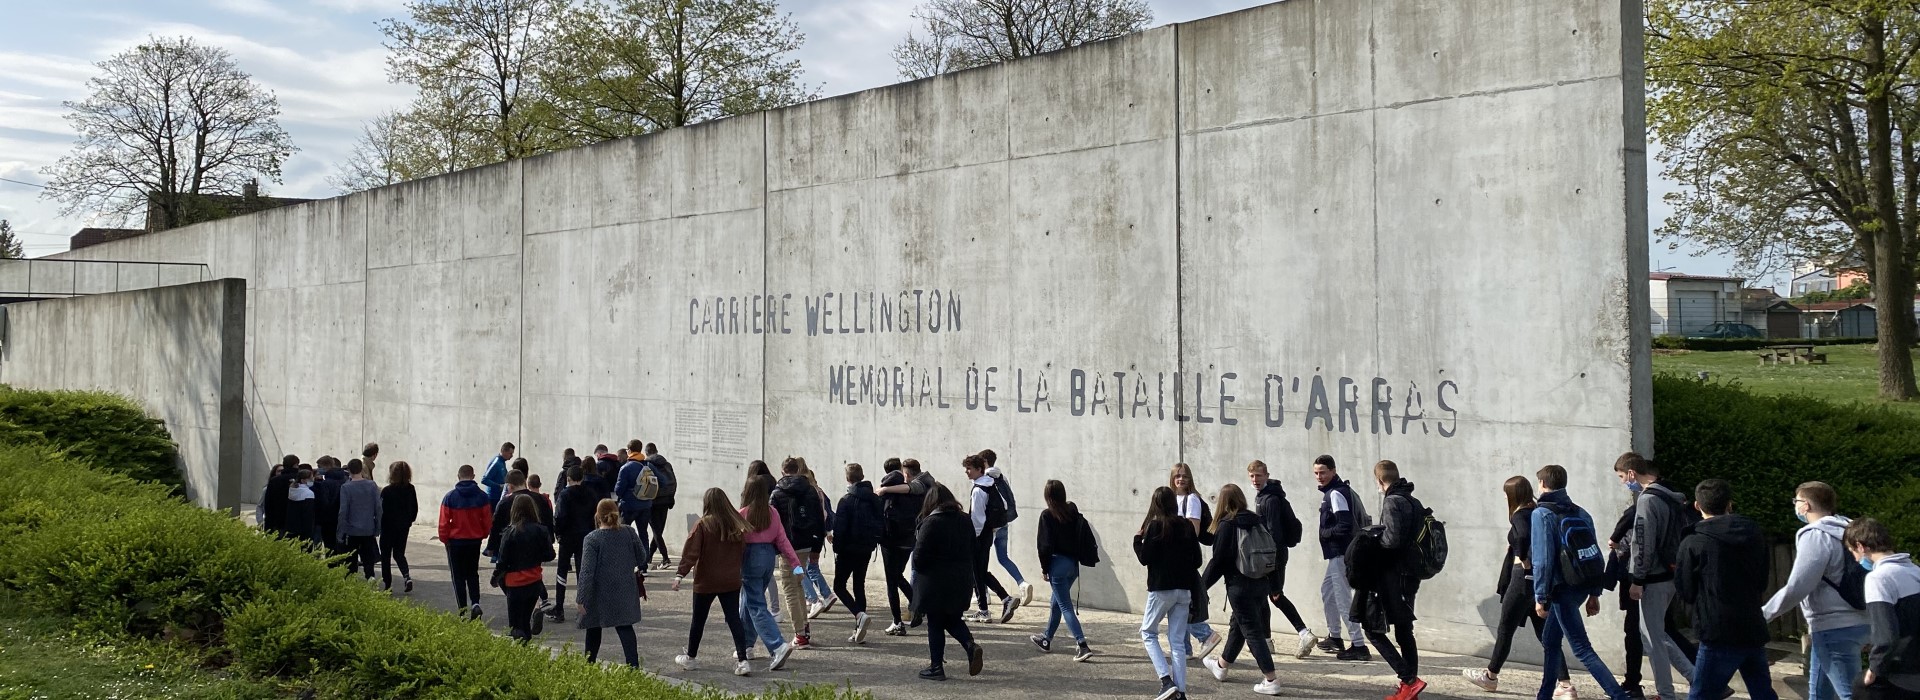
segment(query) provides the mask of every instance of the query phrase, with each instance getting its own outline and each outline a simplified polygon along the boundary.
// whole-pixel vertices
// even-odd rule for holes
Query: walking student
[[[524,643],[540,633],[544,618],[536,613],[536,604],[544,595],[542,564],[555,558],[551,533],[539,520],[537,501],[530,495],[515,494],[506,499],[510,509],[510,523],[501,535],[496,551],[495,577],[507,599],[510,637]]]
[[[789,457],[782,463],[782,477],[775,485],[771,499],[772,505],[780,515],[794,556],[787,565],[778,569],[776,578],[787,616],[794,628],[793,646],[796,650],[810,648],[810,620],[805,591],[808,560],[825,544],[826,522],[820,498],[815,488],[802,473],[805,464],[797,458]]]
[[[889,458],[885,464],[886,472],[876,492],[884,501],[885,533],[880,548],[892,623],[884,632],[890,636],[905,636],[908,625],[902,615],[901,598],[912,601],[912,588],[906,576],[906,568],[914,545],[916,521],[926,492],[932,485],[931,478],[922,478],[917,460]],[[912,469],[906,469],[910,462]]]
[[[1224,649],[1219,657],[1203,657],[1203,664],[1218,681],[1224,682],[1233,663],[1243,645],[1249,650],[1264,678],[1252,688],[1256,694],[1281,695],[1269,642],[1271,611],[1267,608],[1277,575],[1278,547],[1261,517],[1250,509],[1244,494],[1238,486],[1230,483],[1223,486],[1216,499],[1220,514],[1213,524],[1215,538],[1211,558],[1202,575],[1201,587],[1206,588],[1223,579],[1231,612]]]
[[[1318,529],[1321,550],[1326,567],[1321,586],[1321,599],[1329,636],[1319,642],[1319,649],[1344,661],[1367,661],[1371,659],[1360,625],[1350,619],[1352,589],[1346,577],[1345,555],[1356,533],[1371,523],[1360,500],[1348,482],[1339,478],[1335,459],[1330,455],[1320,455],[1313,460],[1312,471],[1322,496],[1319,508]],[[1340,634],[1343,624],[1352,645],[1348,647]]]
[[[981,567],[978,529],[947,487],[937,485],[927,494],[916,534],[916,544],[912,561],[915,577],[912,608],[926,617],[930,665],[918,674],[924,680],[945,681],[945,639],[950,636],[958,643],[968,659],[968,675],[978,675],[983,668],[984,650],[970,632],[965,617],[970,595],[975,592],[974,577]]]
[[[1634,523],[1638,510],[1634,502],[1630,501],[1615,524],[1607,544],[1609,556],[1609,588],[1617,584],[1618,591],[1617,598],[1622,615],[1623,645],[1626,655],[1622,686],[1633,700],[1645,698],[1642,688],[1645,647],[1642,631],[1640,602],[1632,596],[1632,582],[1629,573],[1630,545]],[[1680,632],[1676,614],[1678,606],[1669,606],[1664,619],[1667,637],[1660,642],[1665,645],[1669,658],[1693,658],[1697,651],[1696,647]]]
[[[618,500],[621,516],[625,524],[634,528],[641,539],[643,546],[647,546],[653,503],[659,492],[660,481],[644,460],[643,444],[638,439],[627,442],[627,459],[619,469],[614,492]]]
[[[258,510],[260,514],[260,525],[265,532],[278,535],[287,533],[285,518],[290,486],[298,478],[299,462],[296,455],[286,455],[280,464],[275,467],[268,480]]]
[[[1886,527],[1872,518],[1863,518],[1852,523],[1846,531],[1845,545],[1858,564],[1868,572],[1864,584],[1864,597],[1871,626],[1863,697],[1867,700],[1920,700],[1920,612],[1920,568],[1913,563],[1908,553],[1895,553],[1891,535]]]
[[[1004,624],[1012,618],[1014,610],[1018,607],[1018,600],[1010,596],[988,568],[990,554],[997,531],[1005,527],[1007,520],[1006,506],[993,479],[985,474],[985,460],[977,454],[963,458],[962,465],[971,486],[971,500],[969,512],[976,537],[975,548],[974,586],[978,608],[974,619],[984,622],[994,619],[987,611],[987,593],[990,589],[1002,604],[998,621]]]
[[[1583,601],[1586,616],[1598,614],[1599,595],[1608,577],[1592,515],[1571,501],[1566,493],[1567,471],[1559,465],[1547,465],[1535,473],[1541,492],[1531,522],[1531,565],[1535,613],[1545,619],[1541,641],[1544,651],[1543,677],[1535,700],[1550,700],[1557,687],[1555,680],[1566,663],[1561,644],[1564,639],[1610,700],[1629,700],[1626,693],[1591,646],[1581,615]]]
[[[589,662],[597,662],[603,629],[614,628],[622,648],[625,663],[632,668],[639,668],[636,636],[633,628],[642,618],[640,603],[647,595],[639,576],[646,558],[637,533],[621,525],[617,501],[606,499],[596,504],[591,512],[596,528],[583,537],[580,546],[579,590],[577,598],[578,626],[585,631],[584,649]]]
[[[397,561],[403,583],[403,592],[410,593],[414,588],[405,554],[406,545],[411,526],[417,519],[419,508],[417,494],[411,482],[411,467],[406,461],[395,461],[389,468],[388,485],[380,490],[381,514],[379,544],[383,590],[391,590],[393,586],[391,567]]]
[[[316,477],[311,487],[314,494],[314,512],[321,543],[330,557],[349,553],[345,540],[339,537],[339,513],[342,489],[350,477],[347,471],[339,467],[336,459],[324,455],[316,461]],[[348,564],[350,573],[358,569],[358,557],[349,557]]]
[[[718,601],[726,624],[731,635],[735,676],[747,676],[752,672],[747,656],[751,641],[740,611],[740,594],[743,583],[743,561],[747,548],[747,537],[752,529],[747,520],[735,509],[723,489],[709,488],[702,498],[702,515],[690,532],[682,550],[682,559],[671,589],[677,592],[690,571],[694,574],[692,617],[687,647],[675,660],[684,670],[697,670],[699,650],[712,603]]]
[[[658,494],[653,501],[649,523],[652,535],[650,542],[651,546],[646,563],[651,563],[651,554],[657,550],[661,559],[661,568],[668,568],[672,566],[663,531],[669,515],[675,504],[675,495],[677,491],[677,481],[672,464],[663,456],[659,454],[657,444],[647,443],[644,448],[648,463],[659,482]]]
[[[1305,623],[1295,605],[1284,593],[1284,582],[1291,549],[1302,541],[1303,525],[1292,508],[1279,481],[1271,478],[1268,467],[1263,461],[1255,460],[1247,465],[1249,483],[1253,490],[1253,504],[1255,512],[1260,516],[1277,546],[1276,570],[1273,575],[1270,601],[1284,616],[1295,631],[1298,642],[1295,652],[1296,658],[1305,658],[1310,655],[1318,640]]]
[[[747,616],[754,626],[770,656],[769,671],[781,670],[793,651],[794,645],[787,643],[772,615],[765,593],[774,572],[776,551],[787,559],[790,569],[801,570],[797,562],[801,561],[791,545],[781,515],[769,504],[775,481],[770,476],[758,475],[748,478],[742,493],[740,514],[750,529],[745,539],[747,545],[742,559],[742,588]]]
[[[1870,625],[1865,611],[1854,607],[1840,593],[1840,583],[1846,579],[1849,567],[1858,566],[1842,542],[1851,520],[1836,513],[1837,492],[1827,483],[1815,481],[1798,485],[1792,502],[1797,519],[1806,524],[1795,533],[1795,556],[1786,584],[1762,607],[1762,615],[1771,621],[1797,605],[1811,633],[1807,675],[1810,700],[1852,700],[1854,677],[1861,665],[1861,650],[1866,646]]]
[[[1051,589],[1048,620],[1044,633],[1030,636],[1030,641],[1043,652],[1051,652],[1053,639],[1063,618],[1076,643],[1075,662],[1087,662],[1094,654],[1088,643],[1075,607],[1073,588],[1079,577],[1081,566],[1092,567],[1099,563],[1097,542],[1089,524],[1073,502],[1068,501],[1063,483],[1057,480],[1048,480],[1042,490],[1046,506],[1039,518],[1038,533],[1038,558],[1045,566],[1043,573]]]
[[[1190,467],[1183,463],[1176,463],[1170,471],[1168,485],[1174,492],[1179,513],[1191,523],[1202,547],[1211,547],[1214,543],[1213,520],[1206,503],[1199,492]],[[1208,625],[1209,599],[1207,587],[1198,587],[1192,593],[1187,627],[1194,643],[1191,650],[1194,657],[1203,657],[1211,653],[1225,639]]]
[[[555,532],[559,548],[554,599],[555,603],[549,614],[552,621],[563,622],[569,573],[582,567],[584,538],[599,527],[598,519],[600,503],[604,496],[585,483],[585,468],[577,465],[569,468],[566,476],[567,488],[561,490],[555,512]],[[617,520],[617,502],[615,502],[615,515]]]
[[[1419,580],[1413,573],[1412,566],[1418,553],[1416,542],[1424,526],[1426,508],[1413,494],[1414,484],[1401,477],[1397,464],[1383,459],[1373,467],[1377,487],[1383,496],[1381,524],[1367,530],[1362,536],[1376,538],[1381,555],[1371,582],[1355,582],[1356,590],[1367,590],[1355,604],[1352,615],[1361,622],[1370,642],[1401,680],[1397,690],[1387,700],[1415,700],[1428,685],[1418,675],[1418,651],[1413,629]],[[1387,634],[1390,625],[1394,634],[1390,639]]]
[[[287,500],[284,518],[284,535],[300,544],[303,548],[312,549],[318,541],[319,535],[315,513],[315,495],[312,489],[314,476],[312,470],[302,465],[287,486]]]
[[[1499,674],[1510,654],[1513,638],[1520,627],[1531,624],[1536,638],[1541,636],[1544,620],[1535,613],[1530,555],[1532,548],[1532,516],[1537,507],[1531,482],[1525,476],[1513,476],[1503,486],[1510,526],[1507,535],[1507,546],[1496,591],[1500,599],[1500,614],[1496,628],[1494,646],[1486,668],[1466,669],[1462,673],[1470,683],[1488,692],[1498,692]],[[1575,697],[1566,666],[1561,664],[1553,700],[1571,700]]]
[[[811,620],[830,610],[837,601],[837,597],[828,583],[820,567],[820,561],[825,550],[825,534],[823,534],[821,546],[806,554],[805,573],[801,578],[802,590],[807,604],[807,618]],[[830,531],[835,515],[833,501],[819,484],[817,476],[803,458],[796,457],[800,466],[800,473],[813,489],[820,503],[824,531]]]
[[[846,465],[847,494],[841,498],[835,512],[832,538],[835,552],[834,593],[855,616],[855,628],[848,641],[857,644],[863,643],[871,620],[867,612],[866,573],[875,550],[884,535],[885,523],[882,500],[873,492],[872,484],[865,479],[863,467],[856,463]],[[851,578],[855,586],[850,589],[846,585]]]
[[[1765,646],[1771,637],[1760,608],[1770,562],[1769,551],[1755,520],[1733,513],[1731,483],[1721,479],[1706,479],[1695,487],[1695,505],[1703,518],[1682,541],[1678,549],[1675,582],[1677,598],[1692,605],[1700,644],[1694,674],[1690,679],[1690,700],[1719,700],[1727,689],[1729,680],[1737,671],[1753,700],[1777,700],[1769,672]]]
[[[373,581],[375,574],[375,565],[380,559],[379,537],[382,520],[382,500],[380,487],[372,481],[362,461],[354,460],[348,467],[349,481],[341,487],[337,518],[339,537],[353,556],[354,566],[349,569],[359,571],[367,581]]]
[[[487,463],[485,471],[480,483],[485,489],[490,504],[498,504],[504,497],[509,463],[514,459],[515,445],[509,441],[501,445],[499,452]]]
[[[523,495],[532,503],[536,520],[551,533],[553,525],[553,516],[550,505],[528,489],[526,483],[528,477],[525,471],[513,470],[508,473],[506,483],[507,493],[506,498],[495,505],[493,518],[486,549],[488,554],[497,558],[500,541],[511,524],[511,514],[512,502]]]
[[[1629,537],[1628,573],[1630,580],[1629,597],[1640,602],[1640,618],[1657,694],[1665,700],[1675,700],[1674,671],[1678,670],[1683,678],[1692,676],[1692,663],[1669,652],[1666,623],[1668,609],[1675,595],[1674,576],[1679,542],[1685,521],[1685,498],[1660,479],[1655,464],[1634,452],[1627,452],[1617,459],[1613,469],[1623,485],[1636,496],[1634,525]]]
[[[1157,487],[1150,498],[1148,515],[1132,541],[1137,560],[1147,568],[1148,597],[1140,635],[1160,682],[1160,691],[1155,700],[1186,700],[1186,660],[1189,651],[1187,621],[1193,590],[1200,584],[1198,570],[1201,563],[1200,541],[1191,524],[1180,513],[1173,490],[1168,487]],[[1159,643],[1159,625],[1165,621],[1169,650],[1162,650]]]
[[[451,580],[456,596],[456,603],[468,619],[478,619],[482,616],[478,567],[483,541],[488,536],[494,509],[489,497],[475,481],[475,469],[470,465],[462,465],[457,472],[458,483],[442,498],[437,523],[437,539],[443,543],[447,555]]]
[[[996,532],[994,546],[996,557],[1000,565],[1015,580],[1021,607],[1031,603],[1034,593],[1034,587],[1025,580],[1020,570],[1010,556],[1008,542],[1010,527],[1002,527]],[[987,465],[986,474],[994,480],[996,488],[1005,503],[1009,525],[1018,518],[1015,495],[1009,480],[997,466],[997,454],[991,449],[984,449],[978,453]]]

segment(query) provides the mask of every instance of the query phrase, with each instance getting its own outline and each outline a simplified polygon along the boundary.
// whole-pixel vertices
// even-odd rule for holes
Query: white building
[[[1684,335],[1698,332],[1716,322],[1741,322],[1741,290],[1744,282],[1743,278],[1702,276],[1673,273],[1653,273],[1650,277],[1651,323],[1653,335]]]

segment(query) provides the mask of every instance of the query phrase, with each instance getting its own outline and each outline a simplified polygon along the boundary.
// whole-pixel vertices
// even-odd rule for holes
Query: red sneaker
[[[1417,678],[1410,683],[1403,684],[1401,691],[1404,700],[1417,700],[1422,692],[1426,689],[1427,684],[1423,679]]]

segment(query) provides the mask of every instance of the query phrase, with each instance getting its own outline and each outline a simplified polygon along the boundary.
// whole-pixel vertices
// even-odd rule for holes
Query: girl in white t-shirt
[[[1169,487],[1175,494],[1178,513],[1191,523],[1204,546],[1212,544],[1212,535],[1203,525],[1207,511],[1207,507],[1194,480],[1190,467],[1184,463],[1176,463],[1170,472]],[[1214,632],[1206,622],[1207,598],[1205,589],[1196,589],[1192,596],[1193,604],[1190,610],[1188,629],[1195,643],[1191,645],[1190,658],[1200,658],[1209,654],[1224,640],[1224,636]]]

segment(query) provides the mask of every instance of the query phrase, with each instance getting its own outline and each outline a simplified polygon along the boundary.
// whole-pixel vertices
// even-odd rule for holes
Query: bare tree
[[[380,24],[389,48],[388,69],[390,80],[415,85],[425,94],[445,97],[427,101],[426,107],[457,106],[448,116],[475,117],[472,128],[486,135],[491,153],[481,164],[524,157],[551,150],[545,105],[534,76],[535,68],[552,57],[555,45],[552,39],[554,24],[568,7],[567,0],[416,0],[407,4],[409,20],[384,19]]]
[[[103,73],[88,82],[92,94],[84,101],[63,103],[78,137],[74,150],[44,171],[50,181],[42,196],[60,201],[66,214],[96,209],[128,219],[145,206],[154,210],[159,224],[168,228],[193,222],[208,203],[202,195],[239,195],[247,182],[263,177],[279,183],[282,163],[296,150],[278,123],[278,99],[238,68],[227,51],[181,38],[156,38],[97,64]]]
[[[913,12],[922,25],[920,35],[911,34],[892,52],[903,78],[916,79],[946,72],[1006,61],[1124,35],[1142,29],[1152,21],[1152,12],[1145,0],[930,0]]]
[[[344,194],[401,182],[396,158],[406,129],[401,112],[389,111],[376,117],[362,127],[361,135],[357,138],[346,161],[339,165],[336,173],[327,177],[328,183]]]

